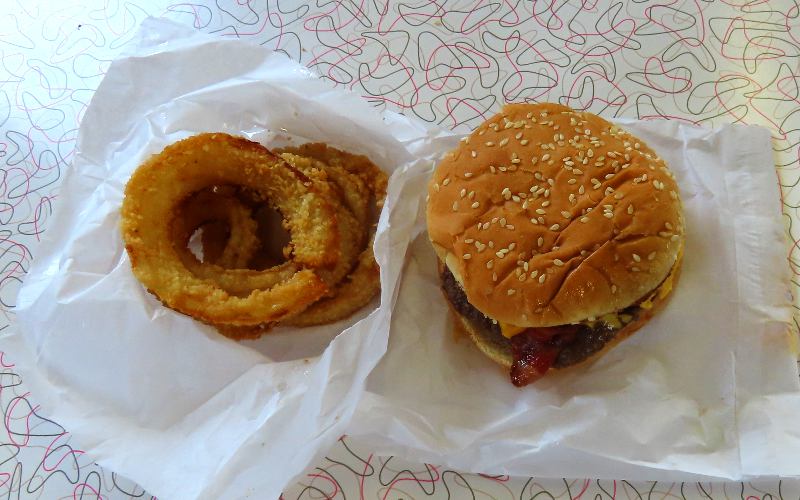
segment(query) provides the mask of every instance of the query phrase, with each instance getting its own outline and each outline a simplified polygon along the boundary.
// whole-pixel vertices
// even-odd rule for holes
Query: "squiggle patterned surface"
[[[800,228],[798,221],[800,170],[800,5],[797,1],[733,0],[658,0],[654,1],[540,0],[451,1],[319,0],[311,4],[281,0],[168,2],[155,0],[39,2],[4,0],[0,21],[0,331],[13,321],[14,298],[57,201],[61,176],[70,163],[80,120],[111,59],[129,42],[138,24],[148,15],[164,16],[221,36],[240,37],[286,53],[337,84],[357,92],[378,107],[390,109],[448,127],[473,127],[498,109],[504,101],[550,100],[609,116],[676,119],[706,125],[740,121],[768,126],[773,134],[791,248],[788,253],[796,286],[800,281]],[[345,438],[282,498],[489,498],[493,499],[572,498],[800,498],[800,482],[716,483],[640,483],[623,481],[543,480],[462,474],[445,468],[374,456]],[[9,498],[151,498],[141,488],[91,463],[60,425],[45,418],[14,369],[14,360],[7,355],[0,356],[0,495]]]

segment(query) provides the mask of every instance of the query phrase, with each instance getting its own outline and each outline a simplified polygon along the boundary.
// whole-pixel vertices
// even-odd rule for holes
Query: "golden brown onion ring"
[[[197,135],[168,146],[159,154],[153,156],[136,170],[127,184],[122,209],[121,229],[134,273],[147,289],[167,306],[208,323],[238,325],[252,325],[278,321],[302,310],[327,293],[329,288],[313,269],[335,264],[338,260],[338,237],[334,207],[324,199],[309,178],[257,143],[225,134],[218,133]],[[207,280],[197,277],[187,270],[172,244],[171,232],[173,215],[178,204],[193,193],[220,184],[240,185],[252,190],[265,201],[269,200],[284,217],[292,240],[292,262],[312,268],[298,270],[288,279],[268,289],[255,289],[245,297],[236,297]]]

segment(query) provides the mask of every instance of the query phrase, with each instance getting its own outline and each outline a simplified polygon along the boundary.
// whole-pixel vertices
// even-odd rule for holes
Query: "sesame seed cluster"
[[[461,282],[472,305],[496,320],[523,326],[546,326],[580,321],[624,308],[658,285],[669,273],[682,246],[684,229],[680,198],[673,174],[653,150],[621,128],[593,115],[555,104],[511,104],[479,127],[439,164],[429,184],[428,219],[429,237]]]

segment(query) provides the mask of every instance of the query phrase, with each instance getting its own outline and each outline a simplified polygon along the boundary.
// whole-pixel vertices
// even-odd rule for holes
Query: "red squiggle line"
[[[434,469],[437,474],[435,478],[429,479],[421,479],[412,474],[412,477],[399,477],[394,480],[388,487],[384,494],[382,500],[386,500],[387,496],[398,483],[410,481],[417,483],[427,483],[432,484],[439,480],[440,476],[437,469],[429,464],[425,464],[427,468],[428,466]]]
[[[57,462],[54,466],[48,467],[45,462],[47,460],[42,460],[42,467],[47,472],[51,472],[60,468],[61,463],[70,455],[72,455],[76,458],[84,453],[83,451],[70,448],[68,449]],[[70,435],[65,432],[54,438],[47,447],[44,453],[45,459],[48,458],[57,441],[64,437]]]
[[[331,477],[329,473],[325,472],[322,474],[308,474],[308,476],[315,479],[319,478],[325,480],[333,486],[334,492],[330,495],[323,492],[325,496],[325,500],[334,500],[340,490],[339,489],[338,485],[335,480]]]
[[[631,18],[625,18],[614,24],[606,31],[581,33],[573,31],[564,43],[564,48],[585,57],[603,57],[617,53],[626,48],[631,48],[626,45],[632,40],[636,29],[636,22]],[[584,52],[571,48],[574,38],[583,37],[588,40],[591,37],[599,36],[605,40],[609,39],[603,36],[613,32],[615,34],[622,30],[616,29],[626,22],[633,23],[633,27],[625,33],[623,43],[612,42],[617,46],[612,50],[607,49],[607,53],[596,55],[592,53],[593,45],[589,50]],[[580,45],[589,45],[587,44],[577,44]]]
[[[31,394],[27,392],[12,401],[12,403],[8,406],[5,421],[5,427],[7,431],[7,434],[11,443],[21,447],[27,446],[31,438],[30,433],[31,428],[29,420],[34,411],[32,407],[26,416],[20,418],[25,418],[25,432],[23,436],[24,440],[21,444],[16,441],[10,430],[12,415],[17,405],[23,400],[29,403],[26,398]]]
[[[511,52],[509,48],[509,42],[513,37],[517,41],[526,45],[540,57],[544,63],[548,65],[555,76],[553,84],[536,95],[530,97],[529,99],[533,101],[548,93],[559,84],[559,74],[554,64],[530,43],[516,34],[505,40],[504,47],[504,55],[514,69],[513,73],[518,79],[517,84],[507,92],[504,92],[504,99],[508,101],[508,94],[513,92],[522,85],[523,79],[520,69],[511,57]]]
[[[14,363],[10,363],[5,360],[6,353],[4,351],[0,351],[0,366],[3,368],[14,368],[15,364]]]
[[[73,499],[75,500],[84,499],[84,493],[87,488],[95,495],[98,500],[102,500],[103,498],[98,490],[97,490],[91,485],[85,482],[77,484],[73,490]],[[80,495],[79,497],[78,490],[80,487],[81,489]]]
[[[373,457],[373,454],[370,454],[365,463],[364,469],[360,478],[359,486],[360,500],[365,500],[364,493],[364,484],[368,468],[369,468],[371,461]]]

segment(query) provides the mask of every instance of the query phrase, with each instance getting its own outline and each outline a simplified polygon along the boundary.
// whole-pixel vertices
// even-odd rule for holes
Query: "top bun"
[[[439,256],[462,285],[471,304],[493,320],[523,327],[538,327],[580,322],[631,306],[664,280],[674,265],[683,242],[684,226],[678,189],[672,173],[654,151],[637,138],[600,117],[556,104],[507,104],[500,113],[482,124],[438,165],[429,185],[427,215],[429,236]]]

